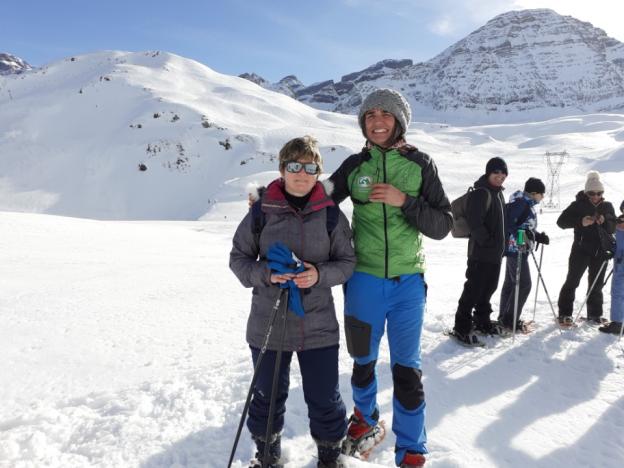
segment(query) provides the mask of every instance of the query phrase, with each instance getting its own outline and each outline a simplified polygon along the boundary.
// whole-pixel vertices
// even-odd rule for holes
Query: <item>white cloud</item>
[[[446,17],[440,17],[431,24],[430,29],[433,33],[441,36],[445,36],[452,35],[456,30],[456,25],[450,18]]]

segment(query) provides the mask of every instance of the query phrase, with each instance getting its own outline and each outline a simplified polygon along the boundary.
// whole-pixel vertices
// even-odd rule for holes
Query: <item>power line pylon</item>
[[[559,208],[560,204],[560,185],[559,178],[562,166],[569,157],[569,154],[565,150],[561,152],[545,152],[545,158],[547,166],[548,176],[547,194],[548,200],[542,205],[547,208]]]

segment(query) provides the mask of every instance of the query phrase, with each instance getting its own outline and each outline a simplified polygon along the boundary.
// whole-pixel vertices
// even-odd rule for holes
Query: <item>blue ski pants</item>
[[[398,466],[408,450],[426,454],[425,403],[421,369],[420,342],[426,298],[426,285],[422,274],[403,275],[389,280],[360,272],[356,272],[346,284],[345,307],[345,329],[349,351],[355,362],[352,377],[352,391],[355,405],[370,425],[374,425],[380,416],[376,398],[378,385],[375,367],[378,357],[380,343],[387,325],[387,331],[393,382],[393,420],[392,429],[396,437],[395,458]]]

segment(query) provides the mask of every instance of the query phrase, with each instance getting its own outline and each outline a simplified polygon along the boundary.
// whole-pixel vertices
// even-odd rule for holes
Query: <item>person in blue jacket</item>
[[[503,286],[501,291],[500,308],[498,320],[500,325],[509,330],[513,330],[518,255],[517,234],[518,230],[524,230],[526,237],[527,251],[521,257],[521,268],[519,282],[517,321],[515,329],[521,331],[526,331],[525,322],[520,319],[521,312],[530,292],[532,284],[528,260],[531,251],[538,243],[549,244],[549,238],[544,232],[537,232],[537,215],[534,207],[543,199],[545,191],[545,185],[540,179],[531,177],[525,183],[524,190],[513,193],[507,206],[508,226],[506,248],[506,271]]]
[[[616,252],[614,258],[613,276],[611,286],[611,301],[610,322],[598,328],[602,332],[616,334],[620,335],[622,328],[622,323],[624,320],[624,200],[620,206],[620,215],[617,219],[616,230]]]

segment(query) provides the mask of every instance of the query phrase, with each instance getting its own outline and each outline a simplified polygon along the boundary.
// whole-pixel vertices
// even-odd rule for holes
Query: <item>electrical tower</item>
[[[562,166],[569,157],[568,153],[565,150],[561,152],[545,152],[545,159],[547,164],[548,176],[547,192],[548,200],[543,205],[544,207],[551,208],[559,208],[560,204],[560,187],[559,178]]]

